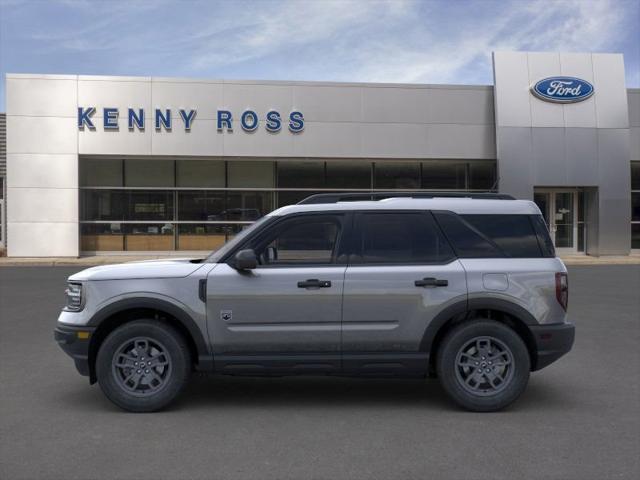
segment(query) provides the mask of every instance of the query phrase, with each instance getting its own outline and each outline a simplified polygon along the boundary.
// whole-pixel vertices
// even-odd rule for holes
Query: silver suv
[[[262,375],[437,376],[449,396],[462,407],[475,411],[493,411],[510,405],[525,390],[530,372],[545,367],[572,349],[575,328],[567,319],[568,284],[566,267],[556,256],[539,208],[532,202],[512,199],[503,195],[396,194],[320,194],[266,215],[207,258],[137,262],[90,268],[69,277],[66,303],[55,330],[55,339],[73,359],[80,373],[99,383],[107,398],[128,411],[154,411],[169,405],[184,388],[192,371],[231,375]]]

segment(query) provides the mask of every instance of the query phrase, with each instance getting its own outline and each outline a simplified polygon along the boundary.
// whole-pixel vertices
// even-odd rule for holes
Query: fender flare
[[[168,314],[175,318],[188,332],[195,345],[198,358],[198,370],[203,371],[208,371],[213,369],[213,359],[201,330],[191,315],[178,306],[166,300],[155,298],[135,297],[118,300],[103,307],[94,314],[87,325],[98,328],[105,319],[124,311],[135,309],[150,309],[159,310]]]
[[[488,309],[501,311],[514,317],[528,326],[540,325],[539,323],[531,313],[521,306],[511,301],[497,298],[479,298],[475,299],[469,299],[460,301],[448,306],[435,316],[426,329],[420,344],[420,351],[430,352],[434,339],[442,327],[452,318],[459,315],[466,314],[470,311],[475,310]]]

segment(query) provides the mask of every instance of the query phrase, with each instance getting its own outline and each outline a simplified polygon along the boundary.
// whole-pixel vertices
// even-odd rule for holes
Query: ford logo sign
[[[582,101],[592,96],[594,92],[594,88],[592,84],[584,80],[573,77],[562,77],[551,77],[540,80],[531,87],[532,93],[537,97],[546,101],[558,103],[573,103]]]

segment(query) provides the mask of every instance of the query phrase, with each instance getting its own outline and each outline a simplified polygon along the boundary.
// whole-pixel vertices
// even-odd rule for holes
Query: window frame
[[[349,255],[345,250],[349,243],[353,221],[351,212],[341,211],[318,211],[316,212],[300,212],[278,217],[271,217],[277,219],[269,223],[262,229],[249,237],[221,259],[218,263],[226,263],[233,268],[234,257],[239,251],[250,248],[255,250],[254,245],[270,241],[290,224],[305,219],[316,217],[333,217],[339,226],[339,230],[330,263],[301,263],[258,265],[255,269],[303,268],[347,266]]]
[[[358,210],[353,212],[353,227],[349,238],[348,257],[348,265],[360,267],[391,267],[396,266],[447,265],[458,260],[457,254],[451,243],[444,233],[430,210],[414,209],[391,209],[387,210],[373,209],[371,210]],[[369,214],[393,215],[410,214],[421,214],[431,218],[434,227],[444,243],[448,245],[451,251],[451,257],[442,261],[426,262],[395,262],[381,263],[377,262],[373,263],[363,261],[361,248],[357,245],[363,233],[362,227],[364,216]]]

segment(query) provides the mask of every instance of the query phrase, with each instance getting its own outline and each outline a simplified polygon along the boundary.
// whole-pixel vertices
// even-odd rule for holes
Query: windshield
[[[226,243],[219,249],[214,251],[204,260],[209,263],[217,263],[232,250],[238,245],[244,241],[247,236],[273,217],[265,216],[260,219],[243,230],[232,239]]]

